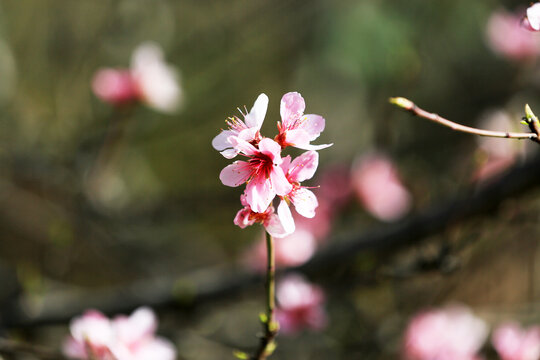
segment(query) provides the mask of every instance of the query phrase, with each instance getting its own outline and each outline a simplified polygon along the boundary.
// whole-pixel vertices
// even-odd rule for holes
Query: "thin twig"
[[[266,290],[266,316],[263,320],[264,330],[264,334],[260,340],[260,344],[251,359],[254,360],[263,360],[272,354],[276,346],[274,340],[278,332],[279,326],[275,319],[274,311],[275,307],[275,262],[274,241],[272,236],[267,233],[266,236],[267,258]]]
[[[533,132],[527,133],[513,132],[493,131],[475,128],[459,124],[444,118],[435,113],[431,113],[418,107],[414,102],[402,97],[398,97],[394,98],[390,98],[390,102],[410,112],[416,116],[424,118],[450,128],[453,130],[481,136],[502,138],[521,139],[529,139],[538,142],[539,140],[539,135]]]

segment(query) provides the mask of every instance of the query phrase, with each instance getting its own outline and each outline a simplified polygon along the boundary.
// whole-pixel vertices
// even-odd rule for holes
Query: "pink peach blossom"
[[[304,116],[305,105],[305,101],[299,93],[295,92],[289,92],[282,97],[280,108],[280,112],[282,121],[278,123],[279,134],[276,136],[276,140],[282,147],[291,146],[307,150],[318,150],[326,148],[333,144],[311,145],[310,142],[318,138],[320,134],[324,129],[325,125],[325,120],[322,116],[310,114]]]
[[[233,223],[243,229],[256,223],[262,224],[270,235],[276,238],[282,238],[290,234],[294,231],[294,223],[291,227],[287,217],[284,222],[279,215],[275,213],[273,206],[268,206],[264,212],[259,213],[253,211],[251,207],[247,202],[247,197],[243,194],[241,197],[241,202],[244,207],[238,211],[234,219]]]
[[[536,360],[540,359],[540,326],[535,326],[528,329],[522,329],[519,325],[512,323],[508,323],[500,326],[495,330],[492,336],[492,342],[494,347],[502,360]]]
[[[168,341],[155,335],[157,320],[154,313],[148,308],[138,308],[131,316],[119,316],[111,321],[100,312],[93,310],[88,311],[81,317],[74,318],[70,325],[71,334],[64,343],[63,351],[66,356],[73,359],[90,360],[172,360],[176,359],[176,352],[172,344]]]
[[[385,221],[394,221],[402,217],[409,211],[412,201],[410,194],[404,186],[401,181],[397,170],[389,158],[381,154],[369,154],[355,161],[352,172],[352,185],[358,198],[367,211],[380,220]]]
[[[299,156],[292,161],[290,156],[284,157],[281,166],[288,181],[292,186],[291,191],[287,194],[282,196],[282,200],[279,205],[278,212],[281,218],[289,217],[289,222],[295,224],[288,206],[289,202],[293,204],[298,214],[308,218],[313,218],[318,204],[316,196],[307,188],[299,184],[313,177],[318,165],[318,153],[314,151],[308,151]]]
[[[293,274],[279,281],[276,290],[276,297],[279,305],[276,311],[276,318],[280,325],[280,329],[283,333],[290,334],[296,333],[305,328],[309,328],[317,330],[323,329],[326,325],[328,321],[326,312],[323,306],[325,298],[322,288],[312,284],[299,275]]]
[[[230,136],[237,137],[251,143],[255,142],[256,143],[261,140],[260,129],[263,123],[267,111],[268,101],[268,97],[263,93],[258,96],[258,97],[249,113],[244,115],[244,122],[235,116],[229,118],[226,122],[229,127],[229,130],[222,130],[212,141],[212,146],[217,150],[225,157],[229,159],[233,158],[241,151],[234,147],[229,140]]]
[[[478,353],[487,337],[488,333],[488,327],[485,322],[473,315],[467,308],[461,307],[449,307],[451,308],[430,310],[416,315],[409,324],[404,336],[403,351],[404,358],[408,360],[473,360],[478,359]]]
[[[522,17],[500,10],[491,15],[487,23],[486,32],[488,43],[495,52],[503,56],[512,60],[524,60],[536,58],[540,53],[540,39],[536,35],[525,29],[521,25]]]
[[[248,158],[248,161],[236,161],[223,169],[220,174],[220,178],[223,184],[228,186],[235,187],[239,186],[247,182],[245,193],[247,202],[252,210],[259,213],[266,211],[266,210],[276,195],[284,196],[291,192],[292,186],[286,178],[282,168],[279,166],[282,162],[280,145],[268,138],[263,138],[259,143],[257,148],[246,141],[234,136],[228,138],[231,143],[240,153]]]

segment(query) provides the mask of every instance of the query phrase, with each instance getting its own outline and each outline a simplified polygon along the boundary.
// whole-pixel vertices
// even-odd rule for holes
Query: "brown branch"
[[[142,281],[124,286],[114,287],[98,291],[85,291],[79,292],[68,289],[63,292],[50,293],[43,298],[42,306],[33,312],[25,308],[23,299],[16,307],[2,309],[0,322],[6,327],[28,327],[40,325],[65,323],[88,308],[95,308],[109,314],[127,313],[144,304],[156,308],[173,308],[177,310],[191,310],[205,303],[239,296],[241,292],[259,284],[264,280],[263,275],[236,271],[224,268],[204,270],[178,278],[164,278]],[[442,232],[451,226],[466,221],[494,210],[505,200],[530,191],[540,186],[540,155],[517,166],[498,178],[480,185],[474,184],[447,202],[435,201],[433,205],[399,223],[384,226],[359,234],[353,234],[320,251],[312,260],[302,266],[278,271],[278,273],[297,271],[313,275],[321,272],[333,265],[349,261],[362,252],[386,249],[396,250],[402,247],[416,244],[428,237]]]
[[[431,113],[418,107],[414,102],[402,97],[397,97],[389,99],[390,102],[410,112],[416,116],[424,118],[450,128],[453,130],[481,136],[502,138],[521,139],[528,139],[539,143],[539,134],[534,132],[526,133],[515,132],[493,131],[475,128],[459,124],[444,118],[435,113]]]

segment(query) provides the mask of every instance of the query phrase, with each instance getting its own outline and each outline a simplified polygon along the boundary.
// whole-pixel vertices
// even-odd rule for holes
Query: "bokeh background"
[[[0,5],[0,261],[2,272],[0,291],[5,312],[22,298],[29,314],[42,310],[45,296],[81,290],[90,292],[143,280],[159,284],[160,279],[220,269],[245,270],[245,251],[261,236],[259,226],[241,230],[231,222],[239,207],[240,190],[222,186],[217,174],[229,163],[210,144],[228,116],[239,115],[237,107],[250,107],[262,91],[271,98],[262,134],[275,135],[281,95],[298,90],[306,100],[306,112],[324,115],[327,126],[317,143],[335,143],[320,153],[319,174],[350,168],[361,155],[381,151],[391,158],[413,200],[409,215],[475,188],[474,175],[486,160],[478,139],[417,119],[387,103],[390,96],[406,96],[425,108],[467,125],[478,126],[495,111],[504,111],[517,131],[525,102],[540,112],[540,70],[535,55],[521,60],[493,50],[486,34],[487,21],[496,10],[521,11],[528,2],[484,0],[395,1],[385,0],[257,0],[253,1],[147,0],[1,0]],[[398,359],[401,335],[408,318],[422,308],[457,302],[470,306],[492,324],[511,318],[526,324],[540,321],[539,210],[538,189],[532,189],[521,196],[505,200],[498,210],[453,226],[417,245],[378,253],[366,252],[337,266],[320,269],[312,280],[326,290],[327,329],[280,337],[275,359]],[[178,346],[179,359],[232,359],[232,350],[256,345],[257,315],[264,308],[262,283],[234,296],[225,296],[191,310],[160,309],[161,331]],[[128,67],[132,50],[145,40],[161,44],[168,62],[179,69],[184,96],[183,106],[177,114],[162,114],[140,105],[127,114],[95,98],[90,86],[94,73],[101,67]],[[390,226],[368,213],[352,192],[321,248],[332,247],[345,234],[357,234]],[[88,187],[88,178],[110,126],[120,117],[130,118],[99,192]],[[6,329],[8,335],[57,348],[68,330],[67,323]],[[524,158],[532,158],[536,149],[520,141],[512,144]]]

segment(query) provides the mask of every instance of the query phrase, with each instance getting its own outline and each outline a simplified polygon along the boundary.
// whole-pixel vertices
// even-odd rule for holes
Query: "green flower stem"
[[[276,346],[274,339],[278,333],[279,325],[275,319],[275,263],[274,240],[270,234],[266,233],[267,257],[266,296],[266,313],[263,320],[264,330],[264,334],[261,338],[260,344],[255,353],[251,358],[253,360],[263,360],[272,354]]]

